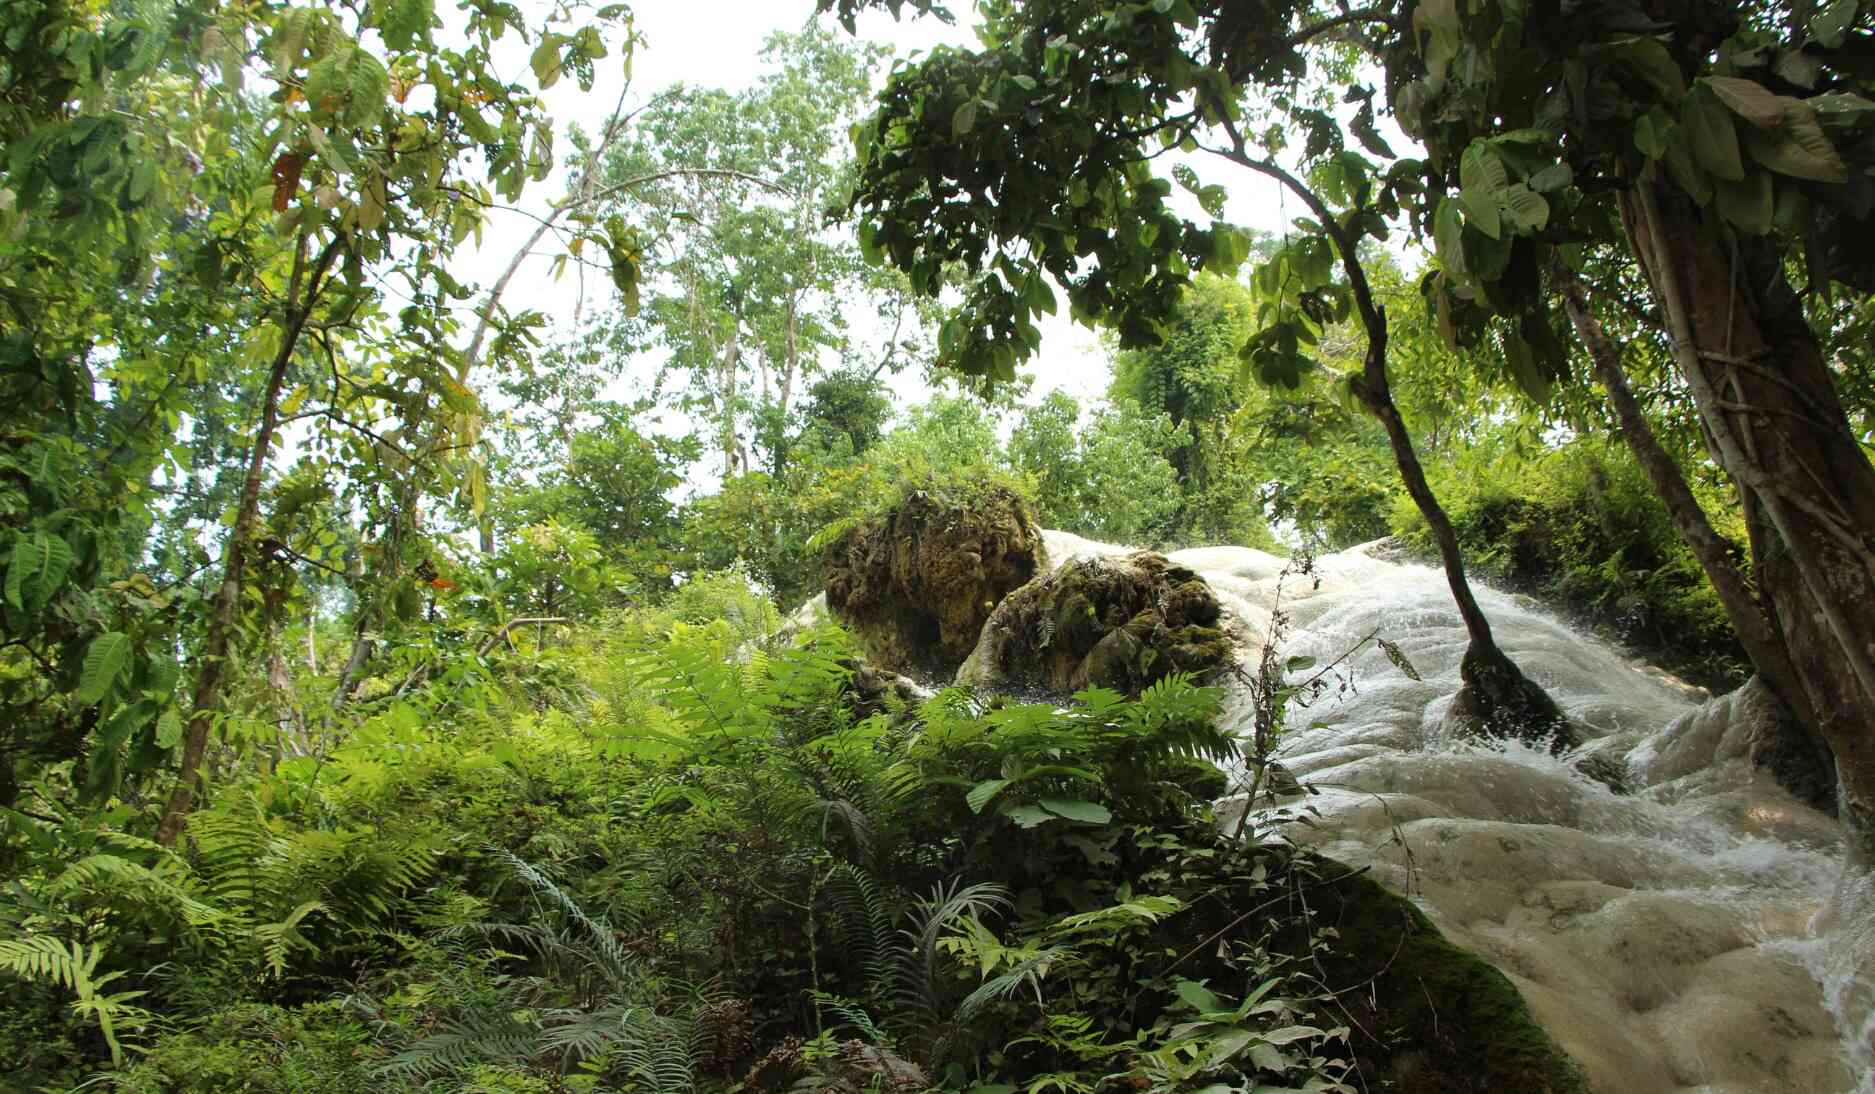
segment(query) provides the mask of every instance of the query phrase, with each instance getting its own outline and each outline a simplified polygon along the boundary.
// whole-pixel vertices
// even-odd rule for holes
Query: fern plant
[[[451,992],[433,1031],[403,1046],[380,1065],[383,1074],[425,1079],[481,1065],[542,1065],[561,1075],[582,1063],[625,1078],[654,1094],[691,1094],[695,1087],[696,1025],[690,1016],[709,993],[693,992],[689,1006],[674,1014],[666,1012],[674,986],[651,977],[619,941],[619,933],[607,919],[591,914],[538,867],[500,848],[489,848],[535,904],[532,923],[480,922],[453,925],[439,934],[444,942],[471,940],[518,948],[531,955],[537,974],[498,978],[494,992]]]
[[[125,1054],[117,1033],[120,1028],[138,1029],[152,1021],[155,1015],[130,1002],[147,994],[143,989],[106,993],[103,987],[125,975],[121,970],[99,974],[97,968],[105,952],[103,946],[66,941],[42,935],[30,935],[22,938],[0,939],[0,969],[22,978],[55,984],[73,993],[72,1010],[78,1015],[95,1021],[110,1051],[113,1065],[121,1065]]]

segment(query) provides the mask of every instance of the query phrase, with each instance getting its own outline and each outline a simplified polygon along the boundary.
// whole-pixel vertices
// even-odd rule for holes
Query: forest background
[[[1388,431],[1359,394],[1373,329],[1324,290],[1340,263],[1283,188],[1229,188],[1168,157],[1161,185],[1189,215],[1218,217],[1211,254],[1145,339],[1119,321],[1051,359],[1079,302],[1004,270],[1004,286],[1055,319],[1020,323],[1011,341],[1042,350],[1032,373],[968,367],[952,312],[980,270],[900,262],[870,208],[866,119],[921,69],[823,19],[767,35],[758,57],[709,59],[748,78],[652,83],[659,46],[621,5],[524,10],[481,0],[444,14],[423,0],[300,7],[23,0],[5,13],[4,188],[0,193],[0,524],[6,559],[0,638],[1,955],[25,986],[0,1030],[29,1087],[104,1078],[127,1089],[216,1088],[262,1038],[305,1067],[278,1090],[406,1082],[498,1090],[666,1081],[658,1022],[686,1022],[685,1084],[756,1065],[755,1044],[702,1045],[696,1029],[787,1029],[822,1037],[818,1068],[856,1031],[965,1085],[1020,1057],[1070,1090],[1106,1058],[1066,1027],[1023,1047],[914,1043],[911,1031],[940,1007],[959,1031],[1084,946],[1118,946],[1174,909],[1119,898],[1107,920],[997,939],[972,930],[1000,896],[963,887],[998,845],[950,838],[984,803],[921,812],[910,786],[978,785],[1020,748],[1039,756],[1093,730],[1063,714],[1054,740],[927,756],[850,702],[851,656],[836,628],[801,646],[780,638],[782,616],[816,593],[829,538],[910,491],[1013,487],[1045,526],[1145,548],[1221,543],[1323,552],[1389,535],[1431,558],[1438,538],[1398,477]],[[1754,667],[1705,568],[1625,442],[1580,345],[1552,368],[1519,336],[1462,334],[1435,254],[1376,235],[1357,249],[1366,289],[1388,312],[1392,399],[1469,561],[1700,683],[1731,687]],[[1733,556],[1749,554],[1745,516],[1635,269],[1593,254],[1578,264],[1586,310],[1620,346],[1637,407]],[[1853,435],[1870,436],[1867,296],[1811,298]],[[1207,753],[1205,689],[1174,689],[1095,717],[1106,735],[1178,723],[1164,762]],[[816,964],[857,919],[814,920],[835,891],[888,942],[908,920],[916,947],[891,974]],[[1406,137],[1374,128],[1372,74],[1346,60],[1301,96],[1369,148]],[[1338,155],[1270,129],[1269,154],[1359,206]],[[1202,828],[1117,791],[1086,803],[1210,853]],[[1324,1029],[1270,1041],[1269,1074],[1326,1074]],[[713,929],[680,922],[697,893],[729,894]],[[776,1013],[718,1014],[763,998],[750,984],[792,985]],[[962,706],[945,714],[989,740],[1001,714]],[[734,931],[782,941],[737,965]],[[1294,272],[1315,296],[1297,305],[1269,272]],[[1284,980],[1285,1017],[1308,1013],[1306,991]],[[982,106],[941,121],[965,142]],[[1869,18],[1851,2],[1837,41]],[[958,968],[999,987],[980,1000]],[[970,45],[955,27],[918,41]],[[1174,1090],[1205,1070],[1155,1077]]]

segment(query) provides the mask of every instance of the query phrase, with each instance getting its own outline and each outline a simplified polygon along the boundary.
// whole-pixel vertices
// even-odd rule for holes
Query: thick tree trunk
[[[1714,529],[1672,456],[1662,447],[1629,386],[1619,353],[1590,309],[1584,287],[1574,275],[1565,271],[1559,276],[1566,311],[1615,412],[1625,442],[1666,507],[1675,526],[1702,566],[1760,680],[1789,711],[1776,736],[1753,760],[1770,769],[1789,790],[1813,804],[1833,807],[1834,779],[1819,776],[1833,772],[1833,758],[1817,730],[1822,718],[1802,683],[1782,629],[1775,625],[1730,554],[1730,544]],[[1788,588],[1788,577],[1780,580],[1759,567],[1758,579],[1774,588]],[[1753,557],[1762,559],[1760,538],[1753,535]]]
[[[238,619],[250,544],[257,525],[262,482],[278,424],[278,407],[285,376],[299,338],[310,315],[326,273],[339,250],[339,237],[325,247],[308,276],[306,265],[308,238],[301,236],[289,287],[281,340],[262,395],[261,420],[251,448],[235,522],[224,545],[222,575],[200,651],[196,658],[196,684],[192,694],[190,719],[184,733],[177,785],[165,806],[155,834],[156,842],[172,846],[195,803],[196,785],[213,723],[220,710],[226,670]]]
[[[1692,203],[1642,178],[1620,201],[1624,224],[1660,299],[1674,343],[1675,361],[1688,383],[1718,459],[1762,515],[1761,592],[1783,629],[1800,683],[1821,718],[1817,727],[1835,754],[1842,791],[1841,811],[1861,855],[1875,854],[1875,472],[1855,439],[1815,337],[1774,261],[1746,270],[1733,259],[1754,246],[1745,240],[1728,255]]]

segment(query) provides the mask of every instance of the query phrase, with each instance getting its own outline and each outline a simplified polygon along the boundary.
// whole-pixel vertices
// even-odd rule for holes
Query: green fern
[[[0,940],[0,969],[25,979],[50,982],[74,993],[73,1010],[95,1020],[110,1050],[113,1064],[121,1065],[125,1056],[117,1034],[118,1026],[141,1027],[155,1018],[148,1010],[130,1005],[129,1001],[147,994],[143,990],[104,994],[101,988],[125,974],[116,971],[100,975],[95,971],[104,953],[102,946],[64,941],[40,934],[19,939]]]

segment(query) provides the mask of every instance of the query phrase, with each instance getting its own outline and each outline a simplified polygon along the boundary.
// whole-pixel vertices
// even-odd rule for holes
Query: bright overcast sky
[[[751,85],[760,71],[759,51],[765,38],[776,31],[796,30],[814,16],[814,0],[640,0],[631,6],[643,41],[635,57],[630,103],[640,103],[675,82],[737,90]],[[1099,396],[1107,384],[1106,360],[1094,333],[1066,319],[1065,306],[1056,317],[1044,317],[1042,351],[1027,367],[1036,377],[1035,396],[1062,387],[1085,399]],[[571,323],[575,293],[573,272],[555,284],[548,269],[558,246],[543,240],[541,253],[527,261],[502,299],[510,310],[537,308],[564,329]],[[551,110],[562,127],[576,121],[590,131],[601,125],[620,95],[622,74],[615,56],[599,63],[601,77],[589,93],[567,79],[548,93]],[[493,211],[481,247],[466,257],[457,275],[485,287],[493,282],[531,231],[535,222],[513,211]],[[940,44],[975,45],[967,25],[948,26],[931,17],[894,22],[887,14],[869,13],[859,21],[859,36],[892,45],[901,55]],[[1193,164],[1207,180],[1225,183],[1233,195],[1226,214],[1237,223],[1274,231],[1281,223],[1276,191],[1263,180]],[[563,184],[553,180],[529,188],[523,206],[537,212],[564,192]],[[588,308],[601,303],[610,287],[588,273]],[[923,395],[922,383],[910,372],[900,377],[902,399]],[[951,4],[967,24],[969,2]],[[525,65],[525,48],[517,45],[513,66]],[[558,145],[564,160],[572,147],[563,140]]]

